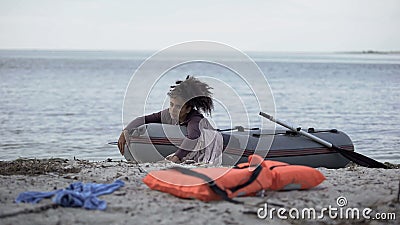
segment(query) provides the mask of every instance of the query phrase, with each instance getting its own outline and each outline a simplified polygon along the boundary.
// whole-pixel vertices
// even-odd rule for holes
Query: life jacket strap
[[[244,183],[235,187],[229,189],[233,192],[237,192],[236,191],[241,189],[249,185],[256,180],[259,175],[260,174],[263,167],[260,165],[258,165],[254,170],[249,179]],[[240,168],[241,169],[247,168],[245,166],[244,168]],[[238,168],[234,168],[234,169],[238,169]]]
[[[212,191],[218,195],[223,199],[226,201],[231,202],[237,204],[243,204],[243,203],[232,199],[228,197],[228,195],[225,190],[224,190],[217,185],[214,180],[209,177],[206,175],[186,168],[180,167],[173,167],[169,169],[173,169],[182,173],[183,174],[196,177],[204,180],[208,185]]]
[[[244,204],[243,202],[237,201],[231,198],[229,198],[227,192],[217,185],[214,180],[206,175],[186,168],[180,167],[174,167],[170,168],[173,169],[182,173],[183,174],[196,177],[204,180],[208,185],[213,192],[220,196],[223,200],[237,204]],[[253,172],[249,179],[249,180],[242,184],[232,188],[229,189],[233,192],[234,192],[238,190],[247,186],[256,180],[262,169],[262,165],[260,165],[256,167],[256,168]],[[233,168],[236,169],[240,169],[238,168]]]

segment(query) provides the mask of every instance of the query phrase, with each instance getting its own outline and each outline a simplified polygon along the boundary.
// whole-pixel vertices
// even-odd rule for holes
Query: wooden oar
[[[320,144],[336,151],[341,154],[348,159],[359,165],[372,168],[383,168],[388,169],[388,167],[382,163],[375,160],[366,156],[353,151],[346,150],[335,145],[311,134],[301,130],[302,129],[297,129],[273,117],[272,116],[262,112],[260,112],[260,115],[274,122],[295,132],[302,135],[307,137],[316,142]]]

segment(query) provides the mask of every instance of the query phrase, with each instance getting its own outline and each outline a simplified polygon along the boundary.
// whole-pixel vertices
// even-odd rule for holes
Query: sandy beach
[[[21,160],[0,162],[1,181],[0,202],[0,224],[302,224],[306,221],[312,224],[399,224],[398,220],[400,204],[398,200],[400,169],[372,169],[355,166],[339,169],[332,169],[318,168],[326,177],[325,181],[317,187],[311,190],[301,191],[285,191],[279,192],[267,191],[264,196],[237,198],[246,204],[238,205],[222,201],[206,203],[196,200],[180,199],[165,193],[151,190],[143,183],[142,179],[148,171],[167,167],[173,165],[167,162],[140,164],[122,161],[116,162],[109,160],[101,162],[90,162],[82,160],[51,159],[43,160]],[[15,203],[15,199],[20,192],[31,191],[49,191],[64,188],[75,181],[101,183],[113,183],[117,178],[125,181],[125,186],[111,194],[98,197],[107,202],[107,209],[103,211],[78,208],[66,208],[53,205],[50,199],[44,199],[39,204]],[[318,212],[331,206],[339,209],[356,208],[361,211],[370,207],[369,219],[363,217],[360,213],[360,218],[346,218],[337,211],[337,218],[332,218],[326,211],[321,218],[293,218],[283,219],[278,217],[276,211],[280,209],[301,211],[305,208],[313,208]],[[276,210],[274,214],[265,215],[265,209],[270,210],[272,207]],[[376,213],[387,218],[384,220],[376,219]],[[339,199],[346,201],[346,205],[339,207]]]

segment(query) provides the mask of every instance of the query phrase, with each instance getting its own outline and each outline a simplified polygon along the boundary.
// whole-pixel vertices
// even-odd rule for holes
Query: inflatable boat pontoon
[[[334,150],[328,148],[294,132],[289,130],[263,130],[256,128],[247,130],[239,128],[240,129],[225,131],[221,131],[224,140],[223,161],[223,165],[233,165],[243,162],[247,162],[248,155],[257,154],[263,156],[267,159],[285,162],[291,164],[304,165],[314,167],[339,168],[345,167],[350,161]],[[180,144],[183,140],[186,128],[181,126],[161,124],[145,124],[136,129],[128,139],[127,145],[124,156],[128,160],[133,160],[141,162],[156,162],[162,160],[167,156],[175,152]],[[350,138],[345,133],[335,129],[325,130],[319,130],[310,128],[306,131],[343,149],[350,151],[354,151],[354,147]]]

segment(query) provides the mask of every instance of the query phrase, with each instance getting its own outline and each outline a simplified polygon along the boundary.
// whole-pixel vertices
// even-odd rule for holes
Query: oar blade
[[[363,166],[371,168],[381,168],[388,169],[388,167],[384,164],[373,159],[358,153],[353,151],[349,151],[335,146],[333,148],[343,155],[345,157],[357,164]]]

